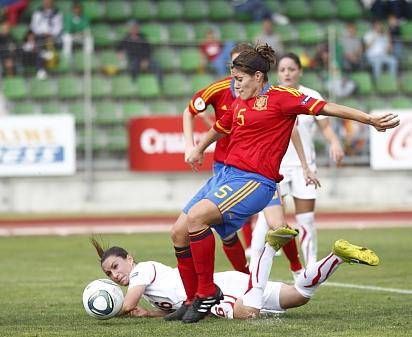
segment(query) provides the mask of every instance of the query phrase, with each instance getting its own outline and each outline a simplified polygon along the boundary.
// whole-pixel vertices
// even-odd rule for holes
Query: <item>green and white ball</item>
[[[98,279],[88,284],[84,290],[83,295],[83,305],[86,311],[91,317],[102,320],[108,319],[118,314],[122,307],[124,299],[123,293],[120,287],[112,281],[108,279]]]

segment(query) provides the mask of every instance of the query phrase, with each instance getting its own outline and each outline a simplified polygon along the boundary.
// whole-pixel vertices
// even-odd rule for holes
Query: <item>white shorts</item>
[[[290,195],[297,198],[302,199],[316,199],[317,193],[315,185],[311,184],[306,186],[306,184],[303,173],[303,170],[301,166],[288,166],[280,168],[280,172],[285,178],[279,183],[281,196]],[[316,164],[310,164],[309,167],[312,172],[316,172]]]

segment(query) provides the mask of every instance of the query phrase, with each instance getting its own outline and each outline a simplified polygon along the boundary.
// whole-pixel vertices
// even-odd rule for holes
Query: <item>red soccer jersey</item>
[[[245,171],[258,173],[277,182],[282,180],[283,176],[279,174],[280,163],[287,149],[297,114],[317,114],[327,102],[307,96],[295,89],[280,86],[272,87],[265,93],[245,101],[237,97],[232,105],[231,110],[215,123],[214,127],[216,131],[230,134],[230,140],[227,150],[225,164],[233,166]]]
[[[188,107],[190,112],[195,115],[206,110],[209,104],[213,106],[215,113],[215,119],[218,120],[228,111],[235,99],[235,95],[232,78],[228,77],[226,78],[215,82],[195,94],[191,100]],[[218,162],[224,162],[226,155],[226,150],[229,143],[230,137],[225,137],[217,141],[214,153],[214,160]]]

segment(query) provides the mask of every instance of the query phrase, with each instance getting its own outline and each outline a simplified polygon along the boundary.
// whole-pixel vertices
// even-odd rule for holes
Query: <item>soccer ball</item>
[[[103,320],[111,318],[117,314],[122,308],[124,297],[122,290],[116,283],[108,279],[99,279],[94,281],[93,281],[87,285],[83,292],[83,305],[85,310],[91,317]]]

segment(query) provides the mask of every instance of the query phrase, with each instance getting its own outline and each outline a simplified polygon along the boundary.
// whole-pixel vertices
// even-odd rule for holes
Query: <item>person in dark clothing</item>
[[[15,61],[16,57],[17,43],[10,33],[10,28],[9,23],[5,22],[1,25],[0,34],[0,72],[2,76],[12,76],[16,74],[16,65]]]
[[[162,72],[157,62],[152,57],[151,46],[144,34],[140,32],[139,23],[134,20],[129,22],[128,27],[128,31],[124,38],[119,43],[116,48],[118,51],[122,51],[126,56],[128,64],[128,71],[133,80],[136,80],[141,71],[148,71],[156,74],[160,84],[162,85]]]

